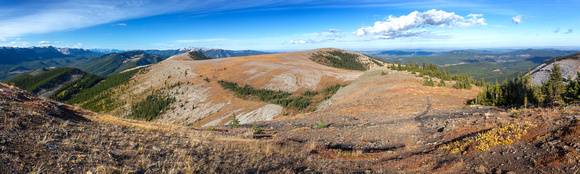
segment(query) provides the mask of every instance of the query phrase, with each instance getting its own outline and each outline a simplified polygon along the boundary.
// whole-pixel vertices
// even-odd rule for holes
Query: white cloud
[[[301,39],[299,40],[292,40],[288,42],[291,44],[300,44],[313,43],[317,43],[318,41],[307,39]]]
[[[487,25],[484,18],[480,18],[483,14],[470,14],[465,17],[457,15],[453,12],[449,12],[433,9],[424,12],[412,11],[409,15],[405,15],[398,17],[390,16],[384,21],[376,21],[373,27],[369,26],[361,28],[354,32],[357,36],[370,35],[376,35],[378,39],[393,39],[399,37],[408,37],[421,36],[430,32],[425,30],[418,31],[412,30],[414,29],[426,27],[455,28],[460,27],[464,28],[482,25]]]
[[[301,34],[301,36],[310,37],[307,39],[301,39],[291,40],[287,42],[291,44],[299,44],[316,43],[329,41],[333,41],[337,39],[346,37],[348,35],[344,33],[343,33],[338,29],[325,29],[327,30],[322,30],[322,32],[312,33]],[[283,44],[287,44],[288,43],[283,43]]]
[[[83,44],[82,43],[78,43],[74,46],[72,47],[77,48],[82,48],[83,46]]]
[[[125,23],[119,23],[117,24],[113,24],[110,26],[121,26],[125,27],[128,25]]]
[[[42,44],[50,44],[54,42],[49,41],[41,41],[37,43]]]
[[[558,29],[554,30],[554,33],[559,33],[560,32],[560,28],[556,28]]]
[[[304,44],[313,43],[317,43],[333,40],[335,39],[299,39],[297,40],[292,40],[287,43],[294,44]]]
[[[30,45],[30,43],[28,42],[14,41],[12,41],[8,43],[0,43],[0,46],[18,47],[29,47]]]
[[[22,38],[16,38],[17,42],[18,41],[22,40]]]
[[[512,17],[512,21],[514,24],[518,24],[522,23],[522,16],[521,15],[517,15],[519,16]]]

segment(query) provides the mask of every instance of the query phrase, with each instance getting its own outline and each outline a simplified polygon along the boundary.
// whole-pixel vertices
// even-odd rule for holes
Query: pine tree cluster
[[[455,74],[451,74],[448,68],[444,67],[441,69],[434,64],[430,63],[423,62],[422,66],[415,62],[407,63],[406,61],[404,67],[399,61],[397,65],[393,64],[389,66],[392,70],[403,71],[408,71],[414,74],[419,73],[418,77],[422,77],[425,75],[441,79],[440,83],[437,86],[446,86],[444,80],[450,81],[451,80],[455,80],[456,84],[451,87],[458,89],[472,89],[472,84],[476,84],[478,86],[484,86],[483,80],[482,78],[481,82],[477,82],[473,80],[466,74],[459,73]],[[435,84],[432,79],[426,79],[423,84],[426,86],[435,86]]]
[[[517,106],[524,105],[526,108],[530,103],[539,106],[552,106],[562,104],[576,104],[580,102],[580,78],[567,84],[564,84],[561,70],[559,64],[554,64],[547,82],[540,86],[536,86],[531,83],[530,73],[524,76],[520,75],[516,78],[509,81],[505,80],[500,84],[496,82],[495,84],[489,83],[484,86],[484,91],[479,94],[475,100],[475,103],[483,105],[508,106]]]

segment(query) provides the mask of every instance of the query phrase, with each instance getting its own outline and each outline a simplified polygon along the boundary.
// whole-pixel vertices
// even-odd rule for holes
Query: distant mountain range
[[[24,62],[39,61],[60,58],[69,58],[73,57],[78,58],[83,57],[87,58],[94,57],[102,55],[102,53],[94,52],[87,50],[83,49],[71,48],[58,48],[50,46],[45,47],[31,47],[27,48],[7,47],[0,47],[0,60],[1,64],[16,64]]]
[[[156,63],[164,60],[168,58],[169,56],[160,55],[156,54],[149,54],[142,51],[127,51],[129,52],[117,53],[111,53],[79,62],[75,66],[84,71],[93,74],[104,76],[139,66],[148,65]]]
[[[86,60],[82,68],[63,67],[51,69],[40,68],[5,82],[39,95],[70,104],[78,104],[85,109],[130,118],[136,118],[176,124],[200,126],[213,126],[222,125],[229,121],[233,113],[239,116],[240,123],[269,120],[282,115],[293,115],[300,112],[314,110],[323,99],[328,99],[341,85],[346,84],[363,74],[364,71],[386,65],[385,63],[360,53],[330,48],[315,50],[233,58],[229,59],[212,59],[206,56],[200,51],[193,51],[170,57],[138,51],[112,53]],[[153,64],[145,68],[127,70],[144,64]],[[164,112],[167,108],[174,108],[170,111]],[[161,110],[151,110],[156,108]]]
[[[213,48],[191,47],[187,47],[178,49],[162,50],[130,50],[108,49],[91,49],[69,48],[61,48],[49,46],[43,47],[30,47],[26,48],[10,47],[0,47],[0,81],[5,81],[27,72],[41,68],[68,67],[75,67],[87,72],[99,75],[107,75],[119,71],[139,66],[153,64],[166,59],[171,56],[192,51],[200,51],[211,58],[224,58],[253,55],[270,54],[265,52],[250,50],[242,50],[238,51]]]
[[[442,52],[432,51],[410,50],[398,50],[376,51],[368,51],[364,53],[380,58],[387,59],[399,59],[405,61],[414,61],[419,62],[427,60],[430,62],[441,65],[448,64],[454,64],[462,62],[480,62],[484,61],[493,62],[499,60],[518,60],[532,58],[536,59],[540,58],[543,60],[536,60],[540,63],[551,58],[577,53],[579,50],[571,50],[543,49],[500,50],[480,50],[470,49],[468,50],[455,50]]]
[[[188,52],[195,51],[200,51],[206,55],[212,58],[223,58],[236,57],[252,55],[271,54],[266,52],[251,50],[237,50],[239,51],[231,50],[227,50],[216,48],[194,47],[185,47],[183,48],[175,49],[159,50],[155,49],[143,50],[138,50],[151,54],[157,54],[167,56],[171,56]],[[134,51],[131,50],[107,49],[89,49],[94,52],[98,52],[106,54],[111,53],[119,53],[129,51]]]
[[[394,50],[390,50],[386,51],[374,52],[369,52],[370,55],[389,56],[427,56],[431,55],[436,54],[439,52],[423,51],[412,51]]]

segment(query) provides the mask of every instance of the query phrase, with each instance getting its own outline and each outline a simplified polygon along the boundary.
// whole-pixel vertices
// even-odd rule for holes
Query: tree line
[[[484,80],[476,81],[470,78],[468,74],[459,73],[453,74],[449,73],[449,68],[444,67],[441,69],[435,64],[423,62],[422,66],[415,62],[405,62],[404,67],[401,62],[398,62],[397,66],[393,63],[387,67],[391,68],[389,69],[400,71],[408,71],[414,74],[418,73],[418,77],[423,77],[427,75],[431,77],[435,77],[441,79],[437,86],[446,86],[445,81],[449,81],[453,80],[457,83],[451,86],[456,89],[471,89],[473,84],[477,86],[481,86],[485,85]],[[430,78],[425,78],[424,85],[427,86],[436,86],[435,82]]]
[[[131,114],[127,116],[130,118],[143,120],[150,121],[155,119],[162,114],[167,110],[169,105],[176,101],[175,97],[170,97],[166,95],[156,94],[148,96],[143,100],[136,103],[132,105],[131,110]]]
[[[532,84],[531,81],[530,73],[523,75],[521,74],[516,78],[509,80],[505,80],[501,83],[495,82],[495,84],[491,83],[487,83],[484,87],[482,92],[475,99],[474,103],[483,105],[506,106],[522,106],[526,107],[530,105],[543,106],[550,106],[574,104],[578,104],[580,101],[580,78],[571,81],[567,84],[564,83],[560,66],[558,64],[554,64],[548,79],[544,84],[537,86]],[[576,73],[580,76],[579,72]]]
[[[362,63],[361,63],[357,60],[358,56],[359,55],[349,53],[345,53],[340,51],[327,51],[328,55],[317,53],[312,55],[310,59],[317,63],[337,68],[343,69],[354,70],[365,71],[366,69]]]
[[[310,91],[308,90],[296,97],[291,97],[292,94],[284,91],[278,90],[278,91],[263,89],[257,89],[253,87],[248,85],[240,86],[237,83],[220,80],[217,82],[225,89],[235,92],[238,97],[245,99],[256,99],[267,102],[275,104],[282,106],[286,108],[292,108],[297,110],[301,110],[305,109],[312,104],[319,102],[315,97],[322,94],[322,100],[327,99],[331,96],[336,93],[341,86],[340,84],[333,85],[326,88],[321,91],[323,92]]]

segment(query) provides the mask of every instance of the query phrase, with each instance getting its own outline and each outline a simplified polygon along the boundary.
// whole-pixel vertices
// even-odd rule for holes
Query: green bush
[[[434,81],[430,78],[426,78],[424,82],[423,83],[424,86],[430,86],[434,87],[435,85]]]
[[[322,119],[320,117],[319,121],[320,121],[319,125],[316,126],[315,129],[320,129],[329,127],[328,126],[328,125],[323,123]]]
[[[252,125],[253,132],[254,134],[258,134],[262,133],[263,129],[263,128],[258,126],[254,123],[253,127]]]
[[[315,92],[307,90],[308,91],[306,91],[301,95],[306,96],[315,96],[319,94],[319,92]]]

